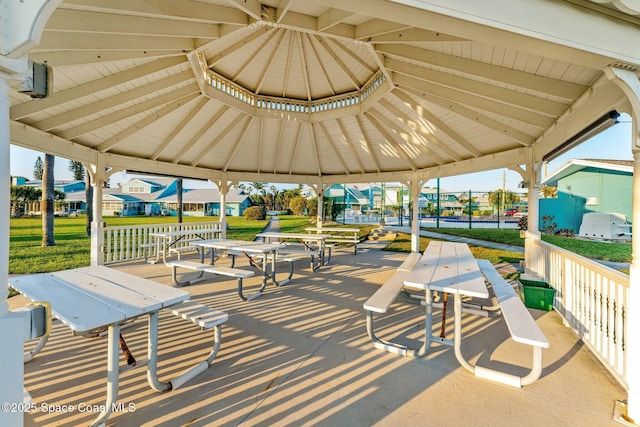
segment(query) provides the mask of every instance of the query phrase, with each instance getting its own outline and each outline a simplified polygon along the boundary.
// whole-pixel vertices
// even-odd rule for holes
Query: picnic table
[[[120,332],[120,325],[141,316],[148,316],[148,360],[137,362],[138,367],[146,364],[148,382],[153,389],[160,391],[171,389],[171,383],[161,383],[157,376],[158,314],[159,310],[179,304],[188,299],[190,294],[182,290],[169,287],[150,280],[135,276],[103,266],[92,266],[70,270],[13,277],[9,278],[9,285],[33,301],[46,301],[50,303],[54,316],[77,334],[92,336],[106,329],[108,333],[107,378],[107,394],[104,408],[92,425],[104,425],[112,410],[113,405],[117,402],[119,382],[119,344],[121,345],[129,364],[135,366],[136,362],[128,351]]]
[[[291,276],[285,281],[277,281],[276,277],[277,267],[276,269],[277,251],[285,245],[228,239],[210,239],[194,242],[194,245],[204,248],[211,248],[211,264],[215,264],[215,250],[228,251],[234,251],[235,253],[245,255],[252,266],[262,271],[262,285],[259,291],[253,295],[250,299],[260,295],[265,289],[269,278],[275,286],[279,286],[288,282]],[[253,256],[257,256],[262,258],[261,267],[254,262]],[[201,262],[204,262],[204,251],[201,251]],[[269,261],[271,261],[271,274],[269,271]],[[239,291],[241,298],[243,297],[241,287]]]
[[[330,235],[325,241],[329,243],[346,243],[353,244],[355,256],[357,253],[357,245],[360,241],[360,229],[356,228],[334,227],[309,227],[304,229],[309,233],[326,234]]]
[[[220,236],[223,231],[217,227],[210,227],[212,228],[175,230],[171,231],[150,233],[150,236],[154,238],[156,250],[156,259],[150,262],[155,263],[159,262],[161,256],[164,263],[167,264],[166,255],[174,250],[178,255],[185,250],[195,250],[194,241],[201,240],[205,240],[211,237]]]
[[[283,240],[290,240],[298,241],[298,247],[294,247],[290,246],[282,247],[277,251],[283,254],[307,255],[311,256],[311,268],[315,271],[321,266],[326,264],[329,260],[325,257],[326,245],[326,240],[331,236],[327,234],[311,234],[299,233],[277,232],[264,232],[256,235],[257,238],[261,238],[266,243],[271,243],[280,242]],[[313,259],[317,254],[318,262],[315,266]],[[313,247],[314,242],[318,248]]]
[[[427,353],[433,341],[454,346],[456,354],[460,354],[462,321],[461,316],[462,296],[485,298],[489,298],[489,292],[478,264],[466,243],[446,242],[432,240],[417,263],[404,280],[404,286],[425,291],[425,342],[422,348],[415,351],[416,357]],[[433,291],[443,292],[444,301],[441,334],[435,337],[432,332]],[[446,303],[448,294],[454,294],[454,336],[453,340],[444,337],[444,329],[446,318]]]

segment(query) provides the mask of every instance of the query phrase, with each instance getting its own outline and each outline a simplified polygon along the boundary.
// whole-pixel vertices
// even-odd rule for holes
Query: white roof
[[[11,143],[90,163],[100,155],[107,166],[119,169],[211,180],[317,183],[404,181],[413,177],[434,178],[522,164],[534,155],[541,156],[608,111],[629,108],[627,99],[605,71],[613,64],[615,72],[633,72],[640,64],[637,42],[640,38],[638,11],[584,1],[513,0],[507,8],[500,2],[389,0],[346,1],[214,0],[171,2],[111,2],[76,0],[62,2],[47,23],[40,44],[29,53],[32,61],[45,62],[53,69],[53,97],[36,101],[16,92],[11,92]]]

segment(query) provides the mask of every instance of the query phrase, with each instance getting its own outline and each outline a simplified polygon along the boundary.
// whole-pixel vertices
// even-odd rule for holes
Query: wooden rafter
[[[433,151],[430,146],[436,147],[440,150],[446,153],[449,157],[455,161],[462,160],[460,154],[442,142],[434,135],[417,128],[414,123],[407,123],[410,121],[402,118],[406,116],[406,113],[401,111],[388,101],[383,99],[379,102],[379,106],[389,112],[389,116],[394,117],[396,121],[402,124],[406,132],[421,140],[429,151]],[[421,125],[428,126],[423,119]],[[415,116],[416,120],[420,120],[421,119]]]
[[[396,90],[392,93],[407,104],[408,104],[420,126],[427,129],[430,125],[438,129],[444,133],[466,151],[474,157],[478,157],[482,156],[482,152],[476,148],[472,144],[443,122],[425,108],[421,108],[420,113],[418,113],[417,108],[419,104],[410,96],[407,93],[400,90]],[[454,156],[454,160],[461,160],[458,156]],[[448,148],[448,144],[442,144],[443,148],[446,147]]]
[[[297,31],[296,36],[298,39],[299,52],[302,63],[302,67],[304,71],[304,74],[302,78],[304,82],[307,95],[307,99],[309,102],[312,98],[311,95],[309,77],[308,66],[306,62],[306,57],[302,39],[301,34]]]
[[[313,125],[312,123],[308,123],[307,125],[308,127],[311,141],[311,145],[313,150],[316,167],[317,175],[320,176],[322,175],[322,169],[317,146],[317,142],[315,136]]]
[[[225,164],[223,168],[225,172],[227,171],[236,154],[238,150],[245,138],[248,130],[253,122],[255,118],[250,116],[246,116],[246,119],[242,129],[241,134],[235,141],[231,151]]]
[[[383,125],[368,111],[363,114],[369,121],[378,131],[393,147],[399,156],[409,163],[411,169],[415,171],[415,170],[419,169],[418,167],[395,139],[397,137],[393,134],[389,133]]]
[[[200,127],[199,129],[181,149],[174,157],[172,160],[173,163],[179,163],[187,152],[200,140],[204,134],[210,130],[210,128],[214,126],[230,108],[224,104],[209,121],[205,125]],[[196,158],[200,158],[202,153],[194,157]]]
[[[280,126],[279,128],[277,137],[275,141],[276,147],[274,158],[274,166],[273,173],[276,174],[277,172],[278,161],[280,153],[282,136],[284,127],[284,120],[280,122]]]
[[[344,138],[347,145],[350,149],[354,158],[355,158],[359,166],[360,173],[364,174],[366,169],[355,148],[354,144],[344,126],[341,119],[336,119],[336,121]]]
[[[517,129],[499,122],[488,116],[452,100],[434,96],[430,96],[428,100],[432,103],[457,114],[509,138],[515,142],[523,146],[530,146],[535,142],[535,138]],[[423,93],[409,88],[401,88],[399,89],[418,96],[424,95]]]
[[[587,90],[587,86],[542,76],[527,72],[503,67],[483,62],[411,46],[401,46],[375,45],[375,50],[385,55],[409,60],[431,66],[435,66],[493,81],[512,86],[519,87],[557,98],[563,98],[567,100],[575,100]]]
[[[158,106],[165,104],[194,93],[199,93],[199,87],[196,83],[183,87],[177,90],[160,95],[150,99],[119,110],[58,133],[58,136],[70,140],[82,135],[112,124],[123,119],[129,118],[137,114],[146,112]]]
[[[231,78],[231,80],[235,82],[241,73],[256,59],[256,55],[250,55],[244,63],[240,66],[238,68]],[[263,42],[258,49],[260,51],[264,49],[278,33],[278,31],[272,31]]]
[[[56,92],[54,96],[20,104],[11,107],[10,112],[11,119],[17,120],[43,110],[80,98],[89,94],[94,94],[103,90],[158,72],[162,71],[186,62],[184,56],[159,59],[112,75],[96,79],[86,83]]]
[[[413,149],[434,159],[436,163],[443,164],[447,162],[440,155],[426,144],[426,140],[420,136],[416,135],[411,129],[407,129],[404,123],[392,120],[385,116],[383,112],[373,109],[368,110],[378,121],[380,123],[388,129],[394,132],[397,138],[395,139],[396,143],[399,139],[403,143],[398,146],[402,147],[411,159],[414,153],[410,153],[408,149]]]
[[[376,172],[379,174],[382,170],[380,163],[374,150],[372,145],[369,141],[364,125],[361,120],[363,120],[361,115],[356,115],[355,118],[357,124],[360,130],[364,144],[365,144],[369,153],[372,157],[376,168]]]
[[[196,166],[201,163],[207,154],[211,151],[235,128],[236,128],[243,118],[246,117],[244,114],[238,113],[235,119],[217,135],[215,139],[206,147],[198,153],[191,165]]]
[[[166,88],[194,79],[193,74],[191,70],[186,70],[179,73],[121,92],[116,95],[93,102],[88,105],[83,105],[52,117],[40,121],[33,124],[36,128],[47,131],[94,114],[104,111],[146,96],[150,93],[156,93]]]
[[[102,152],[108,152],[121,143],[128,137],[154,123],[170,113],[183,106],[192,100],[197,98],[201,95],[194,93],[186,97],[177,100],[169,104],[145,118],[137,122],[98,145],[95,149]]]
[[[332,95],[335,95],[336,93],[335,89],[332,83],[332,79],[329,76],[325,66],[323,64],[313,43],[313,39],[309,35],[305,34],[309,46],[313,54],[318,62],[323,75],[331,91]]]
[[[266,78],[267,78],[269,72],[275,62],[275,59],[281,47],[281,43],[287,32],[286,30],[278,30],[279,34],[279,38],[275,43],[270,55],[268,55],[267,65],[263,68],[262,73],[258,79],[258,83],[255,89],[255,93],[259,94]]]
[[[343,158],[334,142],[331,137],[331,136],[322,122],[316,123],[316,125],[320,128],[326,139],[329,143],[334,151],[336,156],[342,165],[347,176],[350,172],[346,162]]]
[[[334,58],[335,62],[352,83],[354,89],[359,90],[360,88],[360,83],[357,78],[349,69],[339,57],[323,39],[316,35],[315,38],[318,43],[330,56]]]
[[[205,97],[201,97],[198,103],[187,113],[183,119],[171,132],[163,141],[154,152],[150,157],[151,160],[156,160],[164,150],[177,136],[189,123],[209,101],[209,99]]]
[[[289,171],[289,175],[293,173],[292,169],[294,160],[300,143],[303,126],[303,122],[298,122],[298,127],[297,134],[295,139],[294,146],[293,150],[291,150],[291,154],[289,159],[289,163],[287,169]]]

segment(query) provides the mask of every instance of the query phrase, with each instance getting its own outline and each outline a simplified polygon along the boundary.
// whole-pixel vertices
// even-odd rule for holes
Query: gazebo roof
[[[519,165],[544,155],[611,110],[628,110],[628,102],[606,72],[610,66],[634,70],[640,63],[640,56],[629,41],[640,38],[639,15],[587,1],[555,2],[532,1],[503,4],[369,0],[365,1],[229,0],[184,1],[126,2],[71,0],[62,2],[46,25],[40,44],[30,52],[31,61],[47,63],[53,69],[53,95],[37,101],[18,93],[11,93],[11,143],[93,164],[100,158],[111,168],[201,179],[309,183],[399,181],[416,175],[430,178]]]

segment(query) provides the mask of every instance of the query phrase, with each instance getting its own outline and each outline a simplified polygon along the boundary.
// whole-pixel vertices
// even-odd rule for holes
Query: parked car
[[[503,214],[506,216],[513,216],[518,212],[519,212],[518,208],[509,208],[505,210]]]

